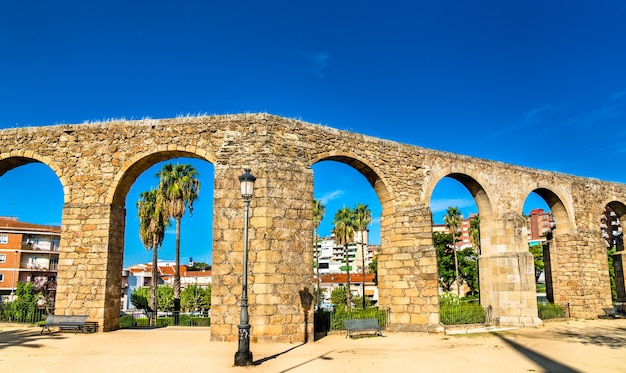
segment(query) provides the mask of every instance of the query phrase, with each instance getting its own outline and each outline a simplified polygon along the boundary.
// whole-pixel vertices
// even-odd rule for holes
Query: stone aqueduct
[[[56,314],[87,314],[107,331],[118,329],[125,225],[125,199],[132,184],[143,171],[160,161],[182,156],[203,159],[214,165],[212,340],[237,340],[243,245],[243,209],[237,181],[244,166],[252,169],[257,179],[250,212],[249,297],[253,341],[301,342],[313,332],[311,309],[301,303],[300,293],[311,288],[313,258],[311,253],[313,189],[312,165],[325,159],[343,162],[358,170],[373,187],[382,206],[379,264],[379,303],[390,308],[390,329],[400,331],[435,331],[439,325],[437,267],[432,238],[430,196],[437,183],[446,176],[462,182],[474,197],[481,217],[480,293],[482,303],[493,306],[493,316],[500,325],[531,326],[542,322],[537,317],[533,261],[528,246],[522,208],[528,193],[535,192],[545,200],[554,214],[557,227],[550,244],[551,295],[556,303],[569,306],[572,317],[595,317],[611,304],[606,248],[600,232],[600,215],[609,204],[624,223],[626,216],[626,185],[538,170],[416,147],[266,114],[235,115],[113,122],[0,130],[0,175],[25,163],[40,162],[49,166],[59,178],[64,192],[64,200],[56,307]]]

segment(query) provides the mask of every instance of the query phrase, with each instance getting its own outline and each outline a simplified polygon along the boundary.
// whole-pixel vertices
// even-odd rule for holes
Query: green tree
[[[8,309],[12,315],[12,319],[20,321],[35,321],[38,302],[42,297],[41,292],[37,292],[34,284],[30,282],[24,283],[19,281],[16,286],[16,297],[14,301],[10,303],[11,305]]]
[[[195,263],[191,266],[187,267],[187,270],[190,271],[208,271],[212,270],[212,265],[201,262],[193,262]]]
[[[209,309],[211,305],[210,299],[211,291],[211,287],[209,286],[205,288],[201,286],[194,284],[189,284],[181,293],[181,307],[185,310],[191,311],[205,309]]]
[[[449,292],[453,283],[454,283],[456,277],[454,268],[454,255],[451,243],[452,243],[452,235],[447,233],[439,232],[433,232],[433,243],[436,249],[437,264],[439,280],[439,284],[445,292]]]
[[[480,219],[479,215],[473,215],[470,221],[469,234],[470,241],[476,253],[479,255],[481,254],[480,239]]]
[[[317,230],[325,214],[325,206],[321,200],[315,199],[313,207],[313,220],[314,228],[313,237],[313,241],[316,257],[316,274],[317,280],[316,299],[317,309],[320,309],[321,299],[320,272],[319,274],[319,250],[317,246]]]
[[[346,272],[347,277],[346,284],[348,290],[346,293],[346,303],[349,310],[352,304],[350,286],[350,268],[349,249],[349,245],[354,239],[354,223],[352,217],[352,211],[347,206],[345,208],[338,210],[335,215],[333,222],[333,232],[337,244],[345,248]]]
[[[331,300],[334,305],[337,306],[343,305],[344,307],[347,303],[346,302],[348,298],[346,288],[347,287],[341,286],[338,287],[332,290],[331,295]]]
[[[461,213],[458,207],[454,207],[450,206],[444,216],[444,222],[449,232],[453,238],[452,247],[454,254],[455,271],[456,277],[455,275],[457,286],[457,294],[460,298],[460,286],[459,275],[458,256],[456,250],[456,238],[458,234],[458,230],[461,223]]]
[[[477,262],[478,256],[473,247],[467,247],[463,249],[458,251],[458,261],[460,276],[463,281],[467,284],[472,294],[477,294],[479,288],[478,269]]]
[[[532,255],[534,260],[535,276],[536,283],[544,269],[543,252],[543,246],[540,244],[535,244],[531,246],[529,250]]]
[[[156,190],[153,189],[149,191],[140,193],[137,204],[138,216],[140,220],[139,227],[140,238],[147,250],[153,250],[152,263],[151,301],[152,309],[152,313],[150,319],[150,325],[155,327],[156,323],[157,300],[158,266],[158,256],[157,252],[163,241],[165,229],[168,223],[168,219],[166,217],[163,203]]]
[[[146,287],[141,287],[133,289],[130,296],[130,301],[133,306],[138,309],[147,310],[150,304],[149,302],[151,289]]]
[[[378,262],[378,257],[375,257],[370,263],[368,267],[370,273],[372,273],[375,275],[374,278],[374,282],[377,286],[378,283],[377,276],[378,269],[378,265],[377,260]]]
[[[360,241],[362,260],[362,289],[363,295],[361,298],[362,309],[366,307],[365,296],[365,257],[364,246],[369,243],[363,241],[367,239],[367,226],[371,223],[372,217],[371,211],[366,204],[359,203],[355,207],[353,211],[353,217],[354,227],[360,234]]]
[[[180,312],[180,230],[181,220],[187,209],[191,217],[193,210],[193,203],[198,199],[200,187],[200,183],[196,169],[192,165],[186,164],[165,164],[156,176],[160,177],[159,189],[159,193],[163,196],[169,217],[175,219],[176,227],[175,262],[174,291],[174,312]],[[177,325],[178,318],[176,313],[174,321]]]
[[[157,291],[158,305],[158,309],[160,310],[169,312],[174,310],[174,289],[170,286],[160,286]]]

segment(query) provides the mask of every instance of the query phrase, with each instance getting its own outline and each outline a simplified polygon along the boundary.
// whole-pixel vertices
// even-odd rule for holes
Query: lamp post
[[[11,302],[13,301],[15,286],[16,288],[16,282],[17,264],[18,261],[17,258],[18,251],[16,250],[15,249],[14,264],[13,283],[12,285],[10,297],[11,298]]]
[[[241,310],[238,338],[238,350],[235,355],[234,360],[235,366],[247,366],[251,365],[253,360],[250,348],[250,328],[248,310],[247,280],[248,264],[248,220],[250,200],[253,194],[254,184],[256,178],[250,173],[250,169],[244,169],[245,173],[239,177],[241,192],[244,202],[244,236],[242,289]]]

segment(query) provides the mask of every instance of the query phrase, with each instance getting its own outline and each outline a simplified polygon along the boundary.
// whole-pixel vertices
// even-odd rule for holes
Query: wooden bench
[[[374,331],[375,335],[382,336],[382,327],[380,327],[377,319],[373,318],[368,318],[364,319],[360,319],[344,320],[344,326],[346,330],[346,339],[349,335],[352,338],[355,332]]]
[[[86,327],[88,315],[48,315],[46,319],[45,323],[42,328],[41,335],[47,329],[50,334],[52,332],[51,327],[58,327],[59,331],[70,330],[74,330],[75,334],[79,330],[83,332],[93,332],[97,331],[97,322],[95,322],[95,330],[94,327],[94,322],[89,323],[87,327]]]

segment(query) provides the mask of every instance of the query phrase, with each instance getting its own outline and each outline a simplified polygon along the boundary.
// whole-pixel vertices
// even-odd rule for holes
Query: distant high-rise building
[[[545,241],[547,235],[555,226],[553,216],[551,212],[545,212],[543,209],[540,208],[531,210],[527,220],[528,240],[536,242],[539,241]]]

